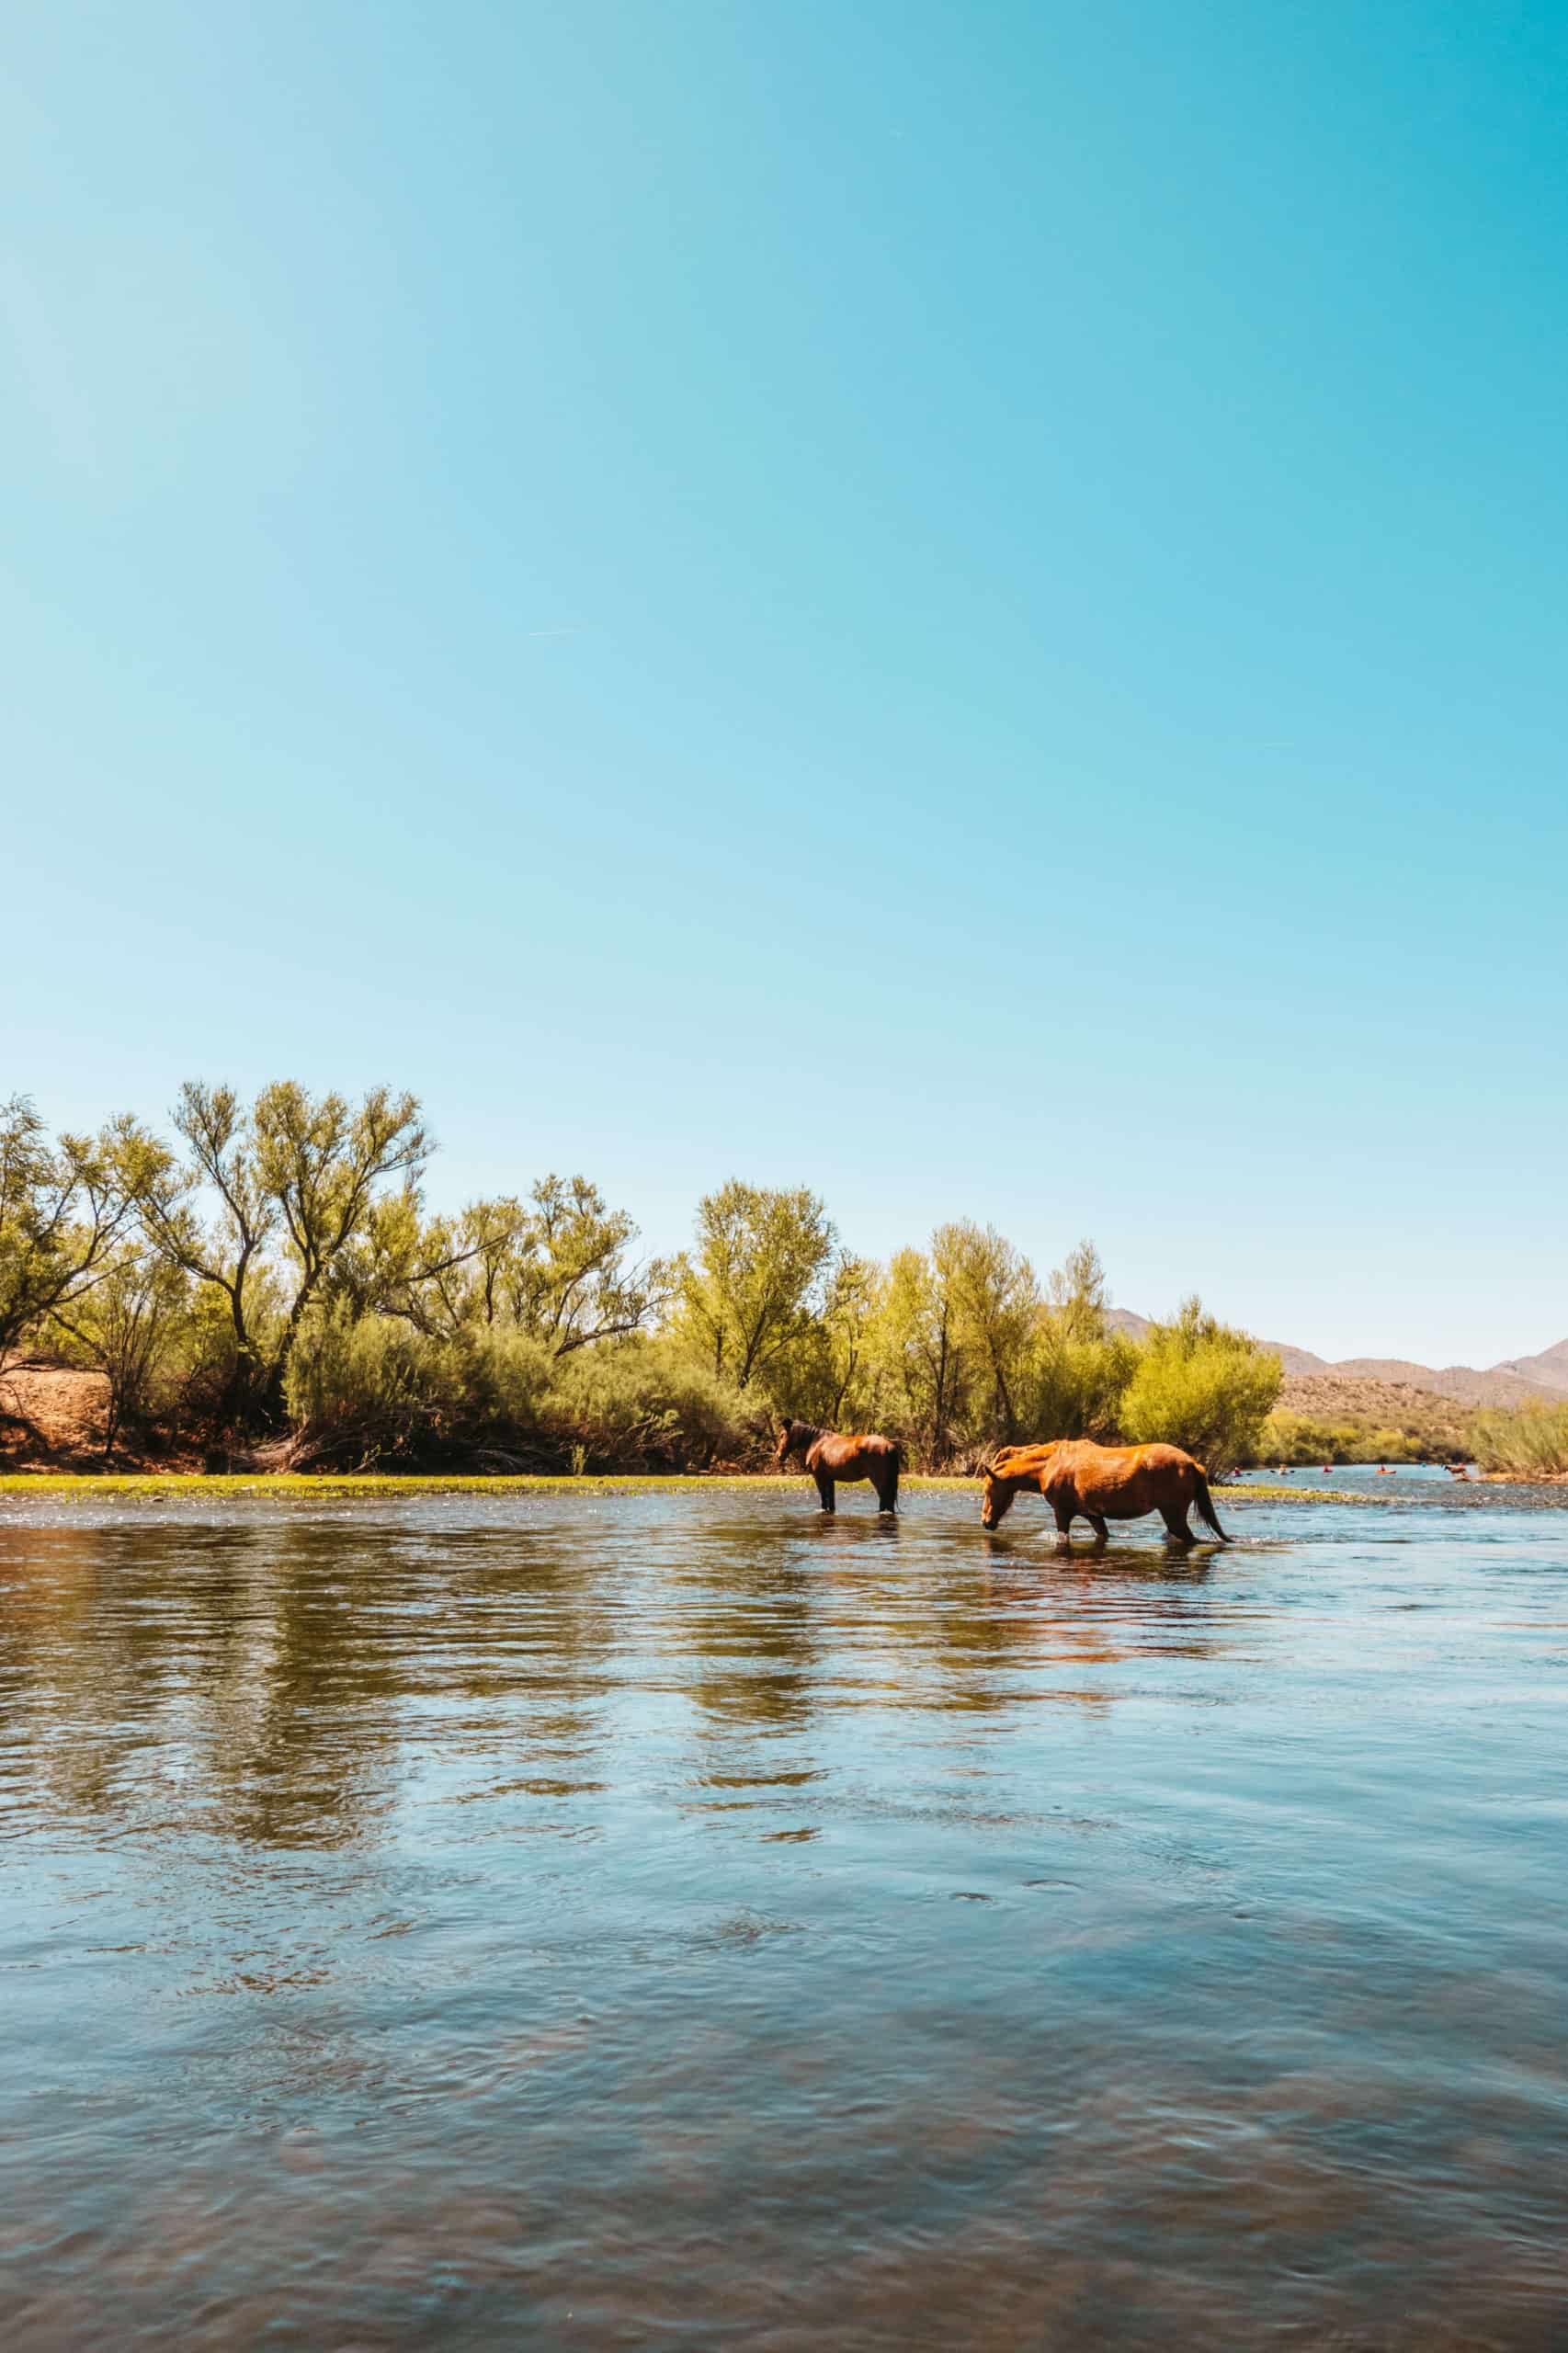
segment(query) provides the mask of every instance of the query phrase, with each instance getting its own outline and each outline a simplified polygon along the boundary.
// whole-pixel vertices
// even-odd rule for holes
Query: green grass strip
[[[807,1483],[769,1474],[609,1474],[440,1475],[364,1473],[325,1474],[39,1473],[0,1474],[0,1494],[13,1496],[93,1497],[375,1497],[455,1495],[652,1495],[670,1492],[756,1491],[790,1487],[808,1495]],[[1227,1485],[1217,1491],[1217,1504],[1233,1501],[1359,1503],[1387,1500],[1331,1488]],[[979,1490],[979,1479],[914,1474],[903,1482],[905,1490]]]

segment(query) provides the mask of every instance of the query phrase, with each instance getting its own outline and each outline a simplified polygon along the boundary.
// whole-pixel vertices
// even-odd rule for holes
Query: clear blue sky
[[[852,1243],[880,1254],[955,1213],[994,1220],[1046,1267],[1090,1233],[1125,1303],[1157,1311],[1189,1288],[1252,1328],[1323,1350],[1490,1360],[1568,1333],[1562,1264],[1568,316],[1568,7],[1381,0],[1174,5],[75,5],[16,13],[0,99],[4,709],[4,1072],[57,1120],[166,1108],[183,1074],[415,1086],[445,1145],[433,1187],[447,1200],[581,1166],[664,1247],[684,1238],[694,1195],[731,1173],[817,1187]]]

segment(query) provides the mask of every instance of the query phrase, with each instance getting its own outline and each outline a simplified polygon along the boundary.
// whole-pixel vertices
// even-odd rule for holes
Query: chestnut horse
[[[830,1515],[835,1511],[835,1482],[869,1480],[876,1490],[880,1512],[895,1514],[902,1454],[897,1442],[879,1434],[841,1435],[793,1419],[780,1426],[775,1461],[781,1467],[792,1456],[798,1456],[816,1483],[823,1510]]]
[[[1191,1506],[1221,1541],[1230,1540],[1215,1515],[1204,1467],[1180,1449],[1160,1443],[1131,1448],[1105,1447],[1087,1440],[1066,1440],[1048,1444],[1001,1448],[986,1471],[981,1521],[985,1529],[995,1529],[1020,1492],[1039,1492],[1053,1510],[1060,1544],[1067,1543],[1074,1516],[1085,1517],[1095,1533],[1096,1550],[1103,1550],[1108,1540],[1108,1519],[1134,1518],[1158,1510],[1171,1537],[1187,1544],[1195,1540],[1186,1515]]]

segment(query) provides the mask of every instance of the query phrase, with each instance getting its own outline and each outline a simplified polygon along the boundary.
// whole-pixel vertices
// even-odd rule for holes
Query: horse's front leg
[[[835,1514],[835,1483],[831,1477],[819,1472],[815,1474],[822,1510],[828,1514]]]

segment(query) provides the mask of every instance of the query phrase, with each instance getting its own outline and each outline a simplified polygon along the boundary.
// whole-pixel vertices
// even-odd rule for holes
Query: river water
[[[1142,1526],[1098,1561],[1054,1558],[1038,1505],[985,1537],[972,1493],[914,1491],[896,1527],[846,1489],[836,1521],[819,1519],[809,1490],[369,1501],[0,1502],[0,2340],[10,2353],[69,2347],[1561,2347],[1568,2323],[1567,1515],[1556,1498],[1403,1478],[1364,1505],[1218,1501],[1243,1540],[1177,1561]]]

